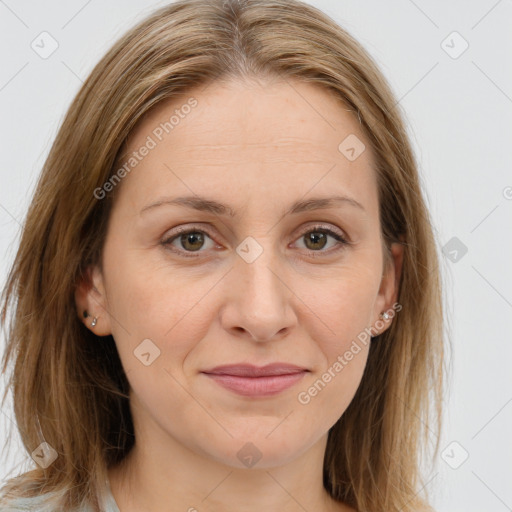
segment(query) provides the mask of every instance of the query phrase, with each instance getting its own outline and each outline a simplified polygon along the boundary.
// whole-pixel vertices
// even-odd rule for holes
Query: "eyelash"
[[[323,254],[330,255],[344,249],[347,246],[352,244],[349,241],[337,232],[323,226],[314,226],[301,233],[297,239],[299,239],[310,232],[327,234],[335,239],[337,243],[335,248],[327,251],[319,250],[320,251],[306,250],[312,258],[323,257]],[[179,227],[172,236],[164,238],[161,242],[165,247],[165,248],[185,257],[194,258],[200,257],[197,253],[204,252],[200,250],[195,252],[180,250],[171,246],[171,243],[183,235],[193,233],[201,233],[206,235],[213,240],[213,239],[207,231],[193,227],[187,228]]]

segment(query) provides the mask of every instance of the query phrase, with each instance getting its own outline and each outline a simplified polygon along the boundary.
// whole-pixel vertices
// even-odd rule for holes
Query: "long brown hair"
[[[89,264],[99,264],[113,197],[98,200],[93,193],[112,176],[126,139],[142,116],[165,99],[221,78],[273,77],[311,82],[337,96],[357,117],[375,156],[383,240],[387,251],[391,242],[401,241],[405,248],[398,300],[402,307],[388,330],[372,341],[367,365],[360,386],[350,406],[329,432],[324,464],[324,486],[334,498],[363,511],[415,511],[432,509],[417,493],[422,485],[420,463],[431,442],[429,431],[440,433],[444,367],[444,341],[442,293],[436,244],[415,161],[400,108],[378,67],[358,42],[321,11],[297,0],[180,0],[156,11],[117,41],[90,74],[70,106],[45,163],[23,227],[20,244],[3,293],[2,322],[8,336],[2,373],[13,363],[6,392],[12,388],[15,418],[24,447],[30,455],[45,440],[58,456],[47,468],[37,467],[7,482],[3,489],[4,496],[34,496],[53,491],[57,506],[67,509],[85,504],[99,510],[109,467],[121,461],[135,443],[128,396],[129,387],[112,336],[101,342],[78,320],[73,292]],[[433,456],[438,454],[439,435],[435,436]]]

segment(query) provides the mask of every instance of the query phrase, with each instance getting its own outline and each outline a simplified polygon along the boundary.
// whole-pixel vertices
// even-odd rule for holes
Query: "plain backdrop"
[[[445,398],[446,417],[442,436],[442,452],[433,468],[425,468],[426,487],[439,512],[500,512],[512,509],[512,371],[512,176],[510,151],[512,138],[512,4],[511,0],[453,1],[392,0],[388,1],[310,0],[311,4],[326,12],[358,39],[380,65],[407,117],[409,130],[417,157],[441,255],[451,342],[449,386]],[[30,1],[0,0],[0,98],[1,184],[0,195],[1,285],[12,261],[22,222],[38,175],[67,108],[81,84],[98,60],[121,34],[155,8],[168,3],[137,0],[114,0]],[[0,477],[6,478],[28,468],[31,460],[21,445],[14,429],[13,445],[0,462]],[[10,400],[0,414],[0,442],[4,442],[9,426],[14,426]],[[54,39],[59,46],[46,58],[32,48],[45,36],[48,52]]]

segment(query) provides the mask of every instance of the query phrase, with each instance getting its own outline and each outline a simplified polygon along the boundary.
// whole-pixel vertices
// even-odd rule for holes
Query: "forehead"
[[[258,144],[265,144],[267,150],[270,143],[280,144],[283,151],[289,150],[306,152],[312,149],[337,150],[339,138],[352,133],[360,138],[364,137],[354,112],[349,108],[332,92],[313,84],[290,80],[271,82],[261,84],[242,81],[214,82],[204,87],[199,87],[162,102],[149,112],[137,126],[130,138],[130,146],[135,146],[162,124],[167,123],[167,132],[163,126],[163,139],[170,135],[180,144],[175,144],[174,150],[178,152],[195,151],[228,151],[234,147],[246,147],[250,150],[258,151]],[[194,132],[196,140],[183,140],[190,130]],[[192,99],[196,102],[196,106],[190,107]]]
[[[366,202],[376,198],[376,188],[372,156],[356,115],[331,92],[310,83],[288,80],[262,84],[237,81],[217,82],[194,89],[161,103],[139,122],[128,141],[125,159],[152,140],[154,146],[137,165],[137,171],[130,174],[128,188],[134,188],[140,196],[151,196],[157,188],[179,188],[181,192],[204,194],[207,190],[213,188],[219,191],[244,193],[262,191],[268,193],[270,188],[277,194],[305,195],[311,189],[315,196],[339,185],[339,193],[353,191],[353,195],[366,196]],[[345,141],[358,144],[357,151],[367,146],[356,159],[347,159]],[[190,186],[197,187],[187,191],[185,180]]]

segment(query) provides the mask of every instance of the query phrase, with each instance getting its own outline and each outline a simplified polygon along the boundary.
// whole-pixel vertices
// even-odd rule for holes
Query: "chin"
[[[265,429],[265,431],[258,434],[244,435],[245,434],[236,435],[232,438],[226,439],[222,446],[218,446],[216,450],[212,451],[212,445],[208,445],[209,451],[208,456],[227,466],[239,469],[268,469],[285,465],[292,462],[303,453],[309,449],[311,445],[305,445],[303,435],[298,439],[294,439],[289,436],[279,435],[275,432],[269,434],[272,430]]]

